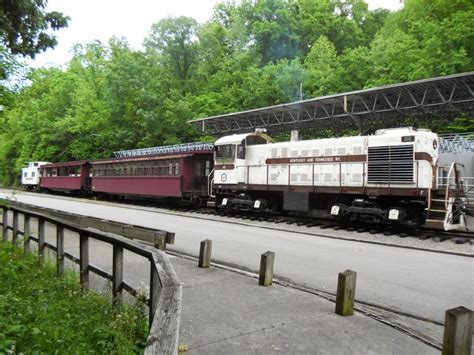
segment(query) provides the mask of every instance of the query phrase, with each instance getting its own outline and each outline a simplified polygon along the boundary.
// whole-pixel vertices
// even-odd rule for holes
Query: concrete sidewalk
[[[339,354],[438,354],[439,351],[400,331],[357,312],[351,317],[342,317],[334,313],[335,304],[315,295],[287,287],[275,285],[268,287],[259,286],[256,279],[230,271],[217,268],[201,269],[197,267],[197,262],[178,257],[172,257],[171,261],[183,285],[183,299],[180,332],[180,344],[188,349],[188,353],[197,354]]]

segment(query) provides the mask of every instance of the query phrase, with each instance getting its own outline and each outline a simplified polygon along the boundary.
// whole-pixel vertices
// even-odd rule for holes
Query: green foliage
[[[245,110],[319,96],[407,81],[474,70],[474,4],[468,0],[405,0],[403,9],[393,13],[386,10],[369,11],[364,0],[247,0],[240,2],[227,1],[217,4],[210,22],[200,24],[190,17],[166,18],[153,25],[145,42],[145,51],[132,50],[124,39],[112,38],[107,44],[95,42],[75,47],[74,56],[67,68],[38,69],[29,74],[30,85],[20,89],[4,89],[0,97],[0,182],[7,185],[17,181],[21,167],[31,160],[57,161],[108,158],[117,150],[203,140],[195,128],[186,123],[189,119]],[[454,120],[434,120],[430,128],[438,132],[473,131],[472,117],[461,117]],[[10,61],[5,73],[11,73],[19,67],[8,51],[0,51],[0,57]],[[304,132],[311,136],[329,136],[333,133],[328,130],[323,132]],[[417,125],[417,120],[408,118],[399,124]]]
[[[34,58],[35,54],[50,48],[54,47],[57,43],[55,36],[49,30],[57,30],[64,27],[67,27],[69,18],[58,12],[55,11],[49,12],[44,11],[48,1],[44,0],[34,0],[12,1],[2,0],[0,8],[0,43],[10,49],[12,54],[19,54]]]
[[[57,279],[53,266],[39,267],[37,256],[24,253],[21,249],[13,247],[10,243],[0,243],[0,353],[53,353],[65,351],[69,353],[142,353],[147,333],[147,322],[143,307],[138,305],[133,306],[125,305],[118,308],[113,306],[111,301],[95,293],[82,291],[74,274],[69,274],[63,279]]]

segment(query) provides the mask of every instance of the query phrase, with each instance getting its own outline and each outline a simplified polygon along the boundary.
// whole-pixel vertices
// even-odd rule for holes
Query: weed
[[[147,317],[142,304],[138,302],[131,305],[125,304],[116,308],[109,299],[90,291],[83,291],[78,284],[78,275],[72,271],[66,272],[64,279],[57,278],[55,267],[48,263],[39,268],[37,256],[32,254],[26,254],[19,248],[14,247],[9,243],[0,243],[0,353],[54,353],[58,352],[77,353],[135,353],[143,351],[148,330]]]

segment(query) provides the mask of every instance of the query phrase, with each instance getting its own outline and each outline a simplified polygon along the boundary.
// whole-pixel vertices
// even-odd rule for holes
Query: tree
[[[186,81],[191,75],[192,70],[197,61],[198,55],[198,39],[197,35],[198,27],[197,21],[192,18],[183,16],[176,18],[166,18],[153,25],[149,36],[145,41],[146,48],[151,51],[157,51],[164,60],[164,64],[168,66],[175,76],[181,83],[181,87],[184,91],[184,85]]]
[[[69,18],[57,11],[46,12],[47,0],[24,0],[20,1],[0,0],[0,41],[2,45],[10,49],[12,54],[18,54],[34,58],[36,54],[49,48],[54,47],[57,43],[55,36],[48,31],[51,30],[57,30],[67,26]]]
[[[339,92],[343,86],[341,76],[342,72],[342,68],[338,60],[335,46],[326,36],[321,36],[314,44],[304,61],[308,72],[308,79],[305,86],[305,89],[312,97],[333,94]]]

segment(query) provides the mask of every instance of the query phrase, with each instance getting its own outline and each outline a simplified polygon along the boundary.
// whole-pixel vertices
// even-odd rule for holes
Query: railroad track
[[[368,224],[353,224],[350,226],[343,226],[334,221],[304,217],[265,215],[257,216],[245,213],[229,212],[225,213],[206,208],[200,209],[174,208],[169,208],[174,211],[217,216],[243,220],[300,226],[304,226],[310,229],[314,227],[325,230],[325,229],[340,230],[348,232],[358,233],[381,234],[385,236],[397,236],[400,238],[405,238],[410,237],[422,240],[431,240],[438,243],[449,241],[458,244],[465,244],[467,243],[474,244],[474,233],[470,232],[450,231],[446,231],[423,228],[416,229],[412,228],[403,228],[399,226],[376,226]]]
[[[153,202],[121,199],[117,200],[113,199],[106,199],[112,202],[150,207],[164,208],[176,212],[185,212],[195,214],[211,215],[233,219],[281,224],[300,226],[304,226],[310,229],[316,227],[323,230],[328,229],[357,233],[381,234],[385,236],[397,236],[401,238],[405,238],[410,237],[422,240],[431,240],[435,242],[452,242],[458,244],[474,244],[474,232],[446,231],[423,228],[416,229],[397,226],[380,225],[376,226],[368,224],[352,224],[348,226],[341,225],[335,221],[324,219],[319,219],[312,217],[273,215],[264,214],[258,215],[242,212],[224,212],[209,208],[202,208],[198,209],[194,208],[170,205],[160,204]],[[90,197],[86,197],[74,196],[75,198],[88,199],[93,199]]]

